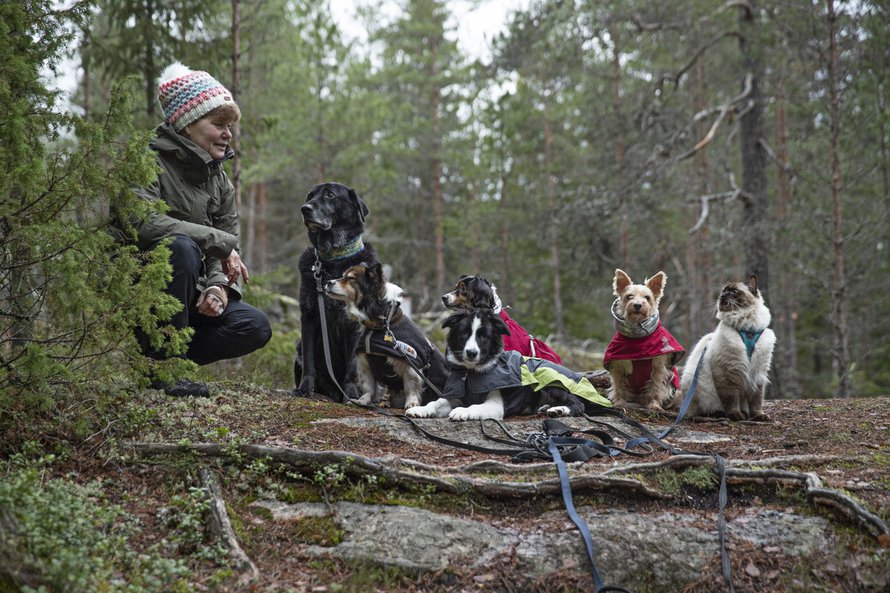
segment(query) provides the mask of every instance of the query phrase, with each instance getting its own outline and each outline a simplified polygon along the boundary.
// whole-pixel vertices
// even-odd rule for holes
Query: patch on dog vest
[[[417,353],[414,347],[403,341],[395,340],[394,348],[405,355],[415,359],[417,358]]]

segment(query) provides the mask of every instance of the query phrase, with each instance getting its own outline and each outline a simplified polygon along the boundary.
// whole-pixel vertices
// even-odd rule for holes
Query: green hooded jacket
[[[221,260],[239,248],[237,232],[238,216],[235,203],[234,189],[221,164],[235,155],[230,147],[223,161],[214,161],[210,154],[186,137],[178,133],[166,122],[157,127],[157,136],[149,145],[157,154],[157,160],[162,169],[156,181],[147,187],[134,189],[137,195],[149,201],[163,200],[169,208],[166,213],[158,213],[135,226],[138,247],[146,251],[163,238],[181,234],[192,239],[200,248],[204,255],[205,273],[199,280],[199,290],[215,285],[227,286],[227,278],[222,271]],[[230,287],[240,297],[240,287],[234,282]]]

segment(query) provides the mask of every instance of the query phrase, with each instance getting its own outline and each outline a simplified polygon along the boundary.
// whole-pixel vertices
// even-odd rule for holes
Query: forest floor
[[[170,540],[172,500],[201,488],[199,469],[215,478],[237,542],[247,557],[237,570],[225,560],[195,553],[214,539],[208,531],[201,542],[181,542],[171,553],[187,558],[192,572],[189,586],[196,591],[295,591],[316,593],[354,591],[595,591],[580,534],[568,520],[552,462],[511,463],[510,457],[481,453],[433,442],[405,422],[357,407],[291,396],[288,392],[232,383],[216,383],[210,398],[171,399],[156,391],[138,392],[126,413],[128,420],[72,450],[54,471],[82,483],[99,481],[109,501],[121,505],[140,525],[135,548]],[[765,402],[771,422],[685,421],[669,440],[689,452],[719,453],[728,463],[727,546],[736,591],[882,591],[890,578],[890,536],[882,532],[890,518],[890,397]],[[716,539],[717,493],[713,459],[656,452],[640,458],[624,454],[569,465],[575,504],[591,525],[600,573],[631,591],[725,591]],[[423,424],[437,434],[493,448],[506,446],[483,438],[480,424],[429,420]],[[645,527],[619,523],[641,519],[654,526],[666,520],[662,542],[626,539]],[[509,418],[504,424],[517,436],[541,431],[542,417]],[[689,538],[703,540],[700,549],[660,552],[683,539],[679,525],[689,525]],[[633,411],[630,415],[656,431],[671,425],[672,418]],[[441,525],[418,541],[406,533],[444,517],[461,523]],[[747,537],[739,531],[765,517],[776,533]],[[794,547],[801,536],[782,533],[810,521],[816,526],[800,549]],[[362,528],[349,524],[376,513],[384,523]],[[407,511],[394,535],[383,533],[401,519],[384,513],[397,509]],[[597,428],[584,418],[565,421],[576,429]],[[558,555],[549,565],[534,564],[550,550]],[[488,530],[485,541],[469,541],[470,533]],[[683,564],[677,555],[698,554],[696,562]],[[612,418],[605,418],[613,427],[633,430]]]

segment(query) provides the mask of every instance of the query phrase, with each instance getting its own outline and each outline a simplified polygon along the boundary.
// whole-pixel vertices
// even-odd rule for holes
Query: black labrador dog
[[[295,395],[321,395],[338,402],[359,397],[356,381],[356,349],[361,332],[361,325],[346,315],[345,304],[324,294],[324,286],[330,281],[341,277],[346,270],[361,263],[372,265],[379,262],[372,245],[363,242],[362,237],[369,208],[356,191],[340,183],[323,183],[311,188],[301,212],[311,245],[304,250],[299,260],[300,284],[301,339],[297,347],[297,355],[294,363]],[[333,381],[328,369],[322,331],[326,328],[328,339],[328,355],[333,373]],[[323,302],[324,320],[319,307],[319,293]]]

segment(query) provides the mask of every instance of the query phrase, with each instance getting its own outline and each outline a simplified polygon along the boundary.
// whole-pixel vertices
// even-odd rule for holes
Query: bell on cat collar
[[[658,327],[660,320],[658,311],[649,317],[640,322],[633,323],[628,321],[619,315],[621,308],[620,299],[616,299],[612,305],[611,310],[615,323],[616,330],[621,334],[627,337],[634,338],[643,338],[652,334]]]

